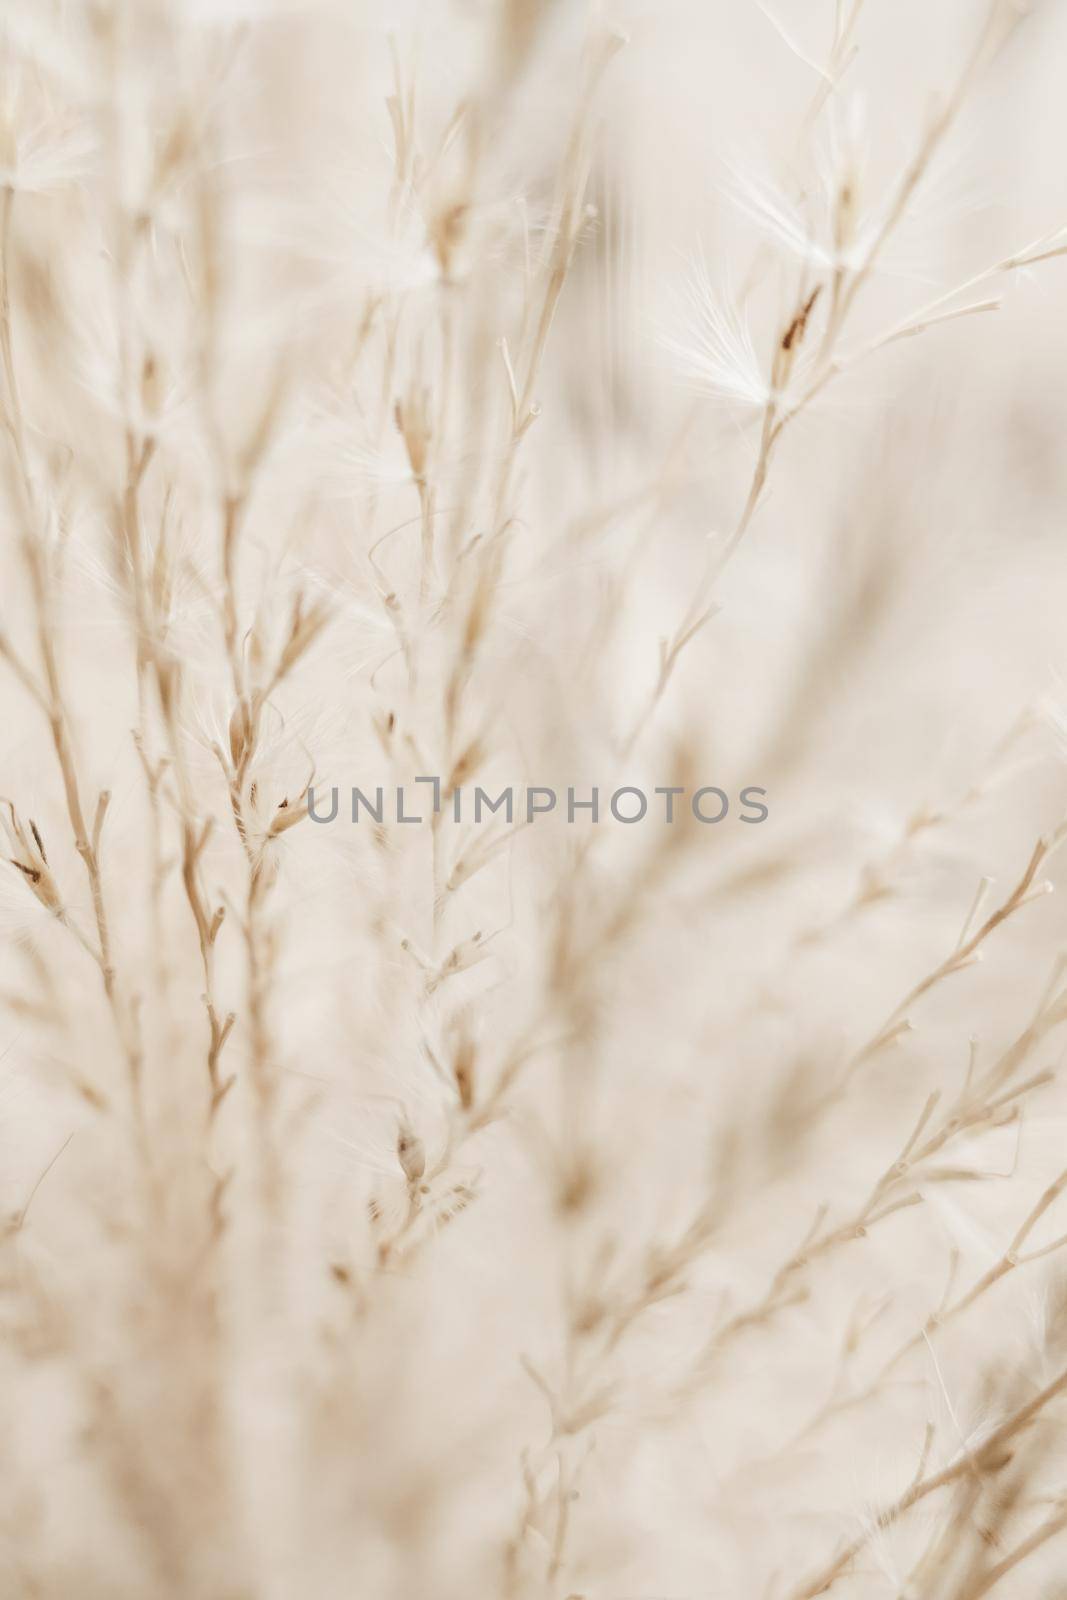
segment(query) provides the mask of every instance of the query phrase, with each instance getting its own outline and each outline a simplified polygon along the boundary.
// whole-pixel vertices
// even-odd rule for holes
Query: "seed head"
[[[405,1123],[400,1125],[397,1138],[397,1155],[402,1171],[409,1184],[415,1185],[422,1179],[426,1166],[424,1146],[421,1141]]]

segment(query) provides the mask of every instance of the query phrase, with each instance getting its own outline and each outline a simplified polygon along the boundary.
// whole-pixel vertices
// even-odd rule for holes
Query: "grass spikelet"
[[[1064,603],[1062,387],[1066,332],[1061,8],[985,0],[942,6],[680,0],[669,6],[287,4],[8,0],[0,29],[0,1246],[0,1596],[52,1600],[619,1600],[620,1596],[781,1600],[1046,1600],[1067,1550],[1067,1282]]]

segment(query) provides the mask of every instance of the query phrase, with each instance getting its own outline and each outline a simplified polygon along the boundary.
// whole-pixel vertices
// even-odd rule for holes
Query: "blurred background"
[[[1013,1555],[1063,1500],[1056,1420],[1023,1427],[1011,1471],[989,1466],[887,1516],[906,1487],[979,1451],[1064,1364],[1059,1256],[1019,1263],[1061,1234],[1063,861],[1052,848],[1067,814],[1064,488],[1067,8],[1053,0],[995,10],[1004,27],[897,216],[892,202],[987,24],[985,0],[717,0],[254,4],[252,0],[5,0],[0,9],[5,531],[0,538],[3,817],[0,1177],[3,1195],[0,1595],[341,1600],[803,1600],[817,1593],[971,1600],[995,1587],[1027,1599],[1059,1594],[1056,1541]],[[351,826],[344,796],[426,773],[463,786],[766,788],[766,824],[455,826]],[[87,819],[107,790],[97,861],[112,950],[100,961],[99,909],[69,800],[74,769]],[[787,410],[820,383],[780,436],[750,523],[722,565],[759,465],[769,402]],[[336,825],[295,824],[310,778],[343,794]],[[783,339],[814,288],[822,287],[783,379]],[[997,300],[866,353],[897,327]],[[832,339],[831,297],[861,275],[847,321]]]

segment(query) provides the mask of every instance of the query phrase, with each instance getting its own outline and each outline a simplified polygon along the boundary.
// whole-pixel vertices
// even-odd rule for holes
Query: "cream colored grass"
[[[1058,162],[1066,18],[1054,4],[725,3],[199,4],[189,0],[9,0],[0,10],[0,354],[2,405],[0,1172],[7,1218],[0,1262],[0,1595],[65,1600],[777,1600],[1055,1596],[1066,1530],[1063,1053],[1067,982],[1060,895],[1065,830],[1062,393],[1067,196]],[[767,820],[613,822],[606,799],[618,787],[766,789]],[[451,820],[453,792],[599,787],[603,814]],[[445,804],[420,826],[345,820],[351,785],[425,802],[435,773]],[[338,787],[340,819],[317,825],[307,802]]]

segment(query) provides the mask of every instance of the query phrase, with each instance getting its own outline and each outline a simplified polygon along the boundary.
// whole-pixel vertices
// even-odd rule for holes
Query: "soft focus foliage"
[[[0,1596],[69,1600],[759,1600],[1051,1598],[1067,1544],[1067,1375],[1064,857],[1067,550],[1063,547],[1067,10],[1050,0],[598,0],[5,0],[0,9],[0,684],[0,1171],[5,1221],[0,1259]],[[767,790],[767,822],[613,821],[605,800],[619,786]],[[603,814],[451,820],[452,792],[599,788]],[[351,785],[427,805],[426,775],[441,775],[442,812],[418,826],[347,820]],[[342,793],[336,823],[308,819],[310,789]]]

